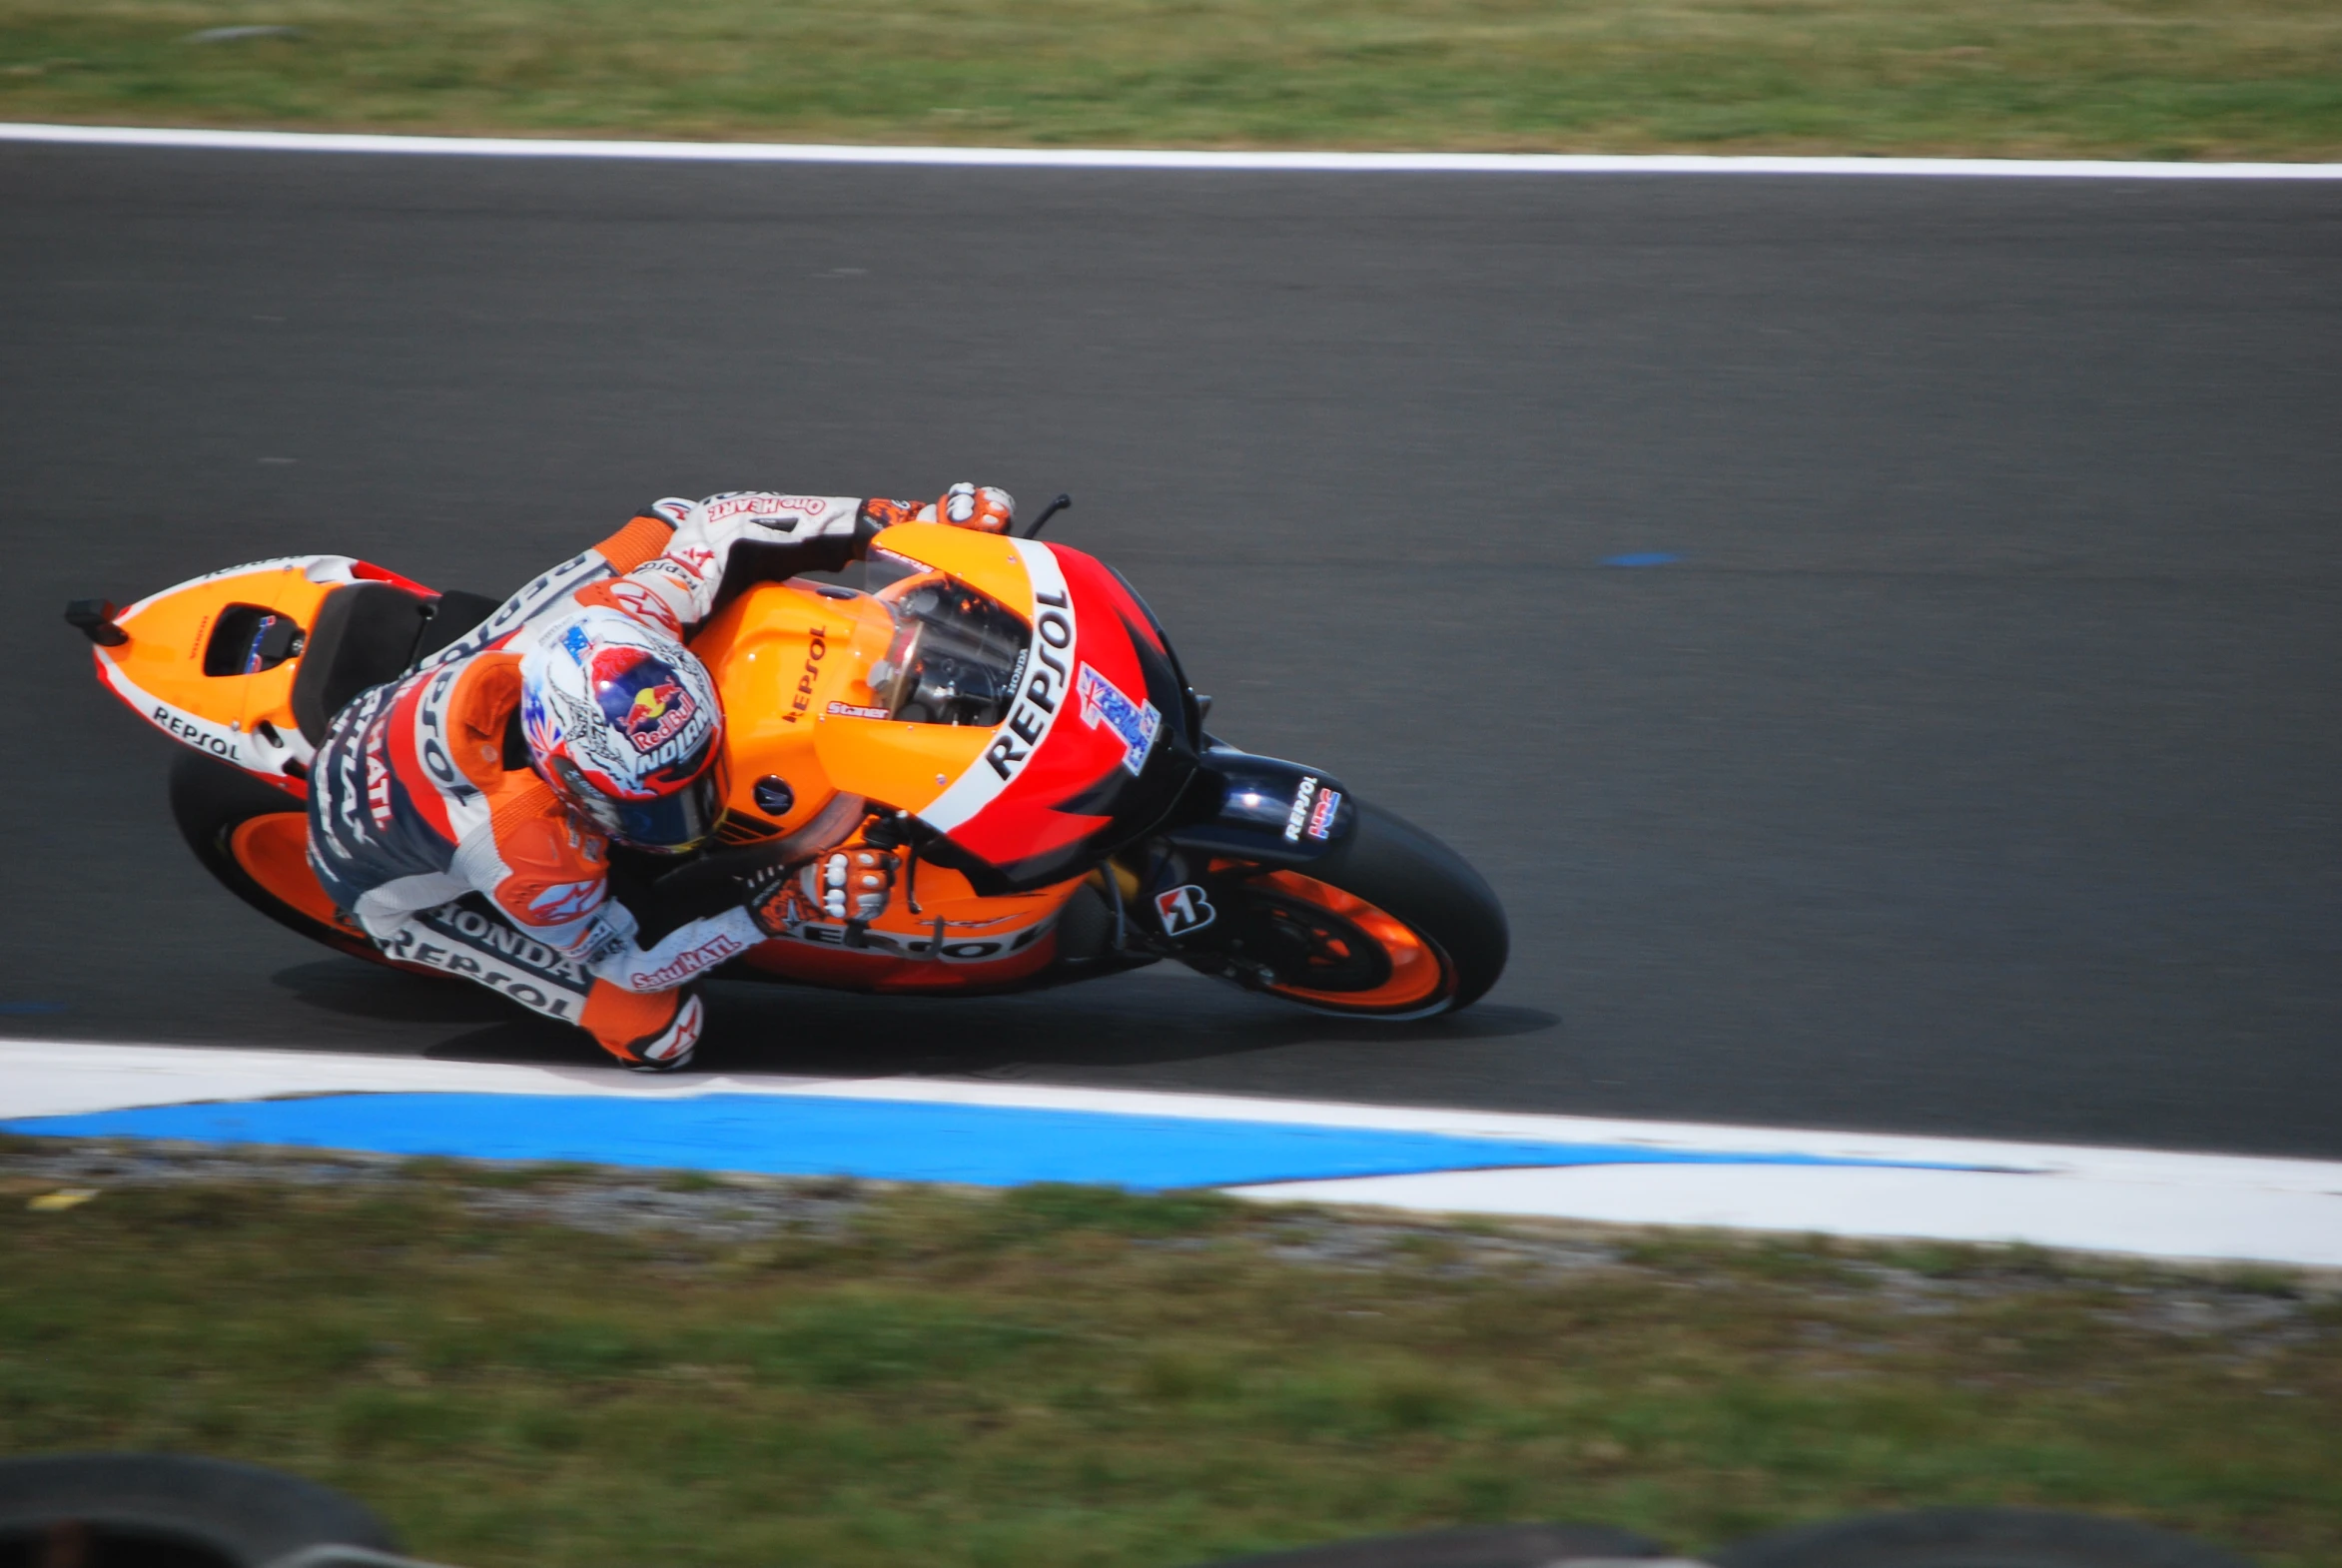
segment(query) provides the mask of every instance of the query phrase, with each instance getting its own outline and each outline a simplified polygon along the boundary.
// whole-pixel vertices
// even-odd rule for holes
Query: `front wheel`
[[[1470,1006],[1501,976],[1509,951],[1508,924],[1495,894],[1472,867],[1438,839],[1389,812],[1358,800],[1355,826],[1346,841],[1302,870],[1214,860],[1210,891],[1223,927],[1210,955],[1198,954],[1189,962],[1255,990],[1328,1014],[1398,1020],[1420,1018]]]

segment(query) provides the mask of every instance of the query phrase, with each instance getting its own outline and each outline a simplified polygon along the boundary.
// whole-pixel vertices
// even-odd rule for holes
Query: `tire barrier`
[[[1663,1546],[1633,1532],[1602,1525],[1551,1523],[1472,1527],[1357,1539],[1223,1561],[1208,1568],[1552,1568],[1556,1565],[1628,1562],[1659,1564],[1671,1556]]]
[[[106,1568],[321,1568],[399,1562],[396,1539],[371,1511],[341,1493],[278,1471],[217,1459],[175,1455],[105,1453],[60,1455],[0,1461],[0,1562]]]
[[[1714,1568],[2248,1568],[2242,1559],[2182,1536],[2122,1520],[2060,1512],[2008,1509],[1957,1509],[1881,1514],[1787,1529],[1738,1542],[1713,1555]]]
[[[0,1563],[87,1568],[434,1568],[401,1556],[390,1530],[360,1503],[312,1482],[256,1466],[193,1456],[85,1453],[0,1461]],[[1537,1523],[1469,1527],[1370,1537],[1218,1561],[1200,1568],[2251,1568],[2245,1560],[2183,1536],[2122,1520],[2057,1512],[2009,1509],[1954,1509],[1880,1514],[1790,1528],[1731,1544],[1701,1561],[1676,1558],[1661,1544],[1631,1531],[1597,1524]]]
[[[2011,1509],[1958,1509],[1888,1513],[1795,1527],[1733,1543],[1697,1563],[1675,1557],[1647,1538],[1607,1526],[1570,1524],[1496,1526],[1360,1539],[1212,1563],[1202,1568],[1584,1568],[1633,1562],[1648,1568],[2250,1568],[2244,1560],[2183,1536],[2121,1520],[2067,1513]]]

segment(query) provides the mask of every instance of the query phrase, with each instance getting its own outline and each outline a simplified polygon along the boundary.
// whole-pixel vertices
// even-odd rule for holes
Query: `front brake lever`
[[[1038,536],[1046,523],[1060,511],[1070,508],[1072,501],[1070,494],[1061,492],[1050,501],[1024,531],[1022,537],[1030,539]]]

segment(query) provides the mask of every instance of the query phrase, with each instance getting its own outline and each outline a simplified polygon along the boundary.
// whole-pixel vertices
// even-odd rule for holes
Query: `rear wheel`
[[[308,865],[308,815],[305,803],[225,762],[190,750],[176,759],[169,784],[173,814],[191,849],[208,870],[239,898],[288,929],[351,956],[388,963],[363,931],[340,913]]]
[[[1219,912],[1227,927],[1220,947],[1229,979],[1317,1011],[1345,1016],[1409,1019],[1460,1009],[1481,998],[1502,974],[1510,938],[1502,907],[1483,879],[1454,851],[1398,816],[1359,800],[1355,825],[1347,840],[1302,872],[1215,861],[1213,899],[1233,906]]]

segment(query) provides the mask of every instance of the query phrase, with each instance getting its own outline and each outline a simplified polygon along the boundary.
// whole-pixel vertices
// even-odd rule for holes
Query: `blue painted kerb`
[[[261,1144],[511,1161],[573,1161],[607,1165],[1010,1185],[1036,1181],[1109,1183],[1142,1190],[1497,1168],[1638,1164],[1881,1166],[1899,1163],[1781,1154],[1674,1152],[1634,1146],[1491,1140],[1401,1131],[1201,1120],[1145,1115],[744,1094],[713,1094],[688,1098],[546,1097],[469,1093],[386,1093],[151,1108],[0,1122],[4,1131],[39,1136],[159,1138],[222,1144]]]

